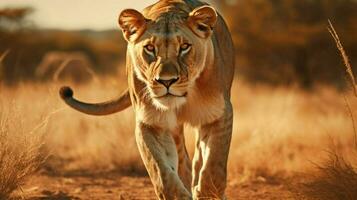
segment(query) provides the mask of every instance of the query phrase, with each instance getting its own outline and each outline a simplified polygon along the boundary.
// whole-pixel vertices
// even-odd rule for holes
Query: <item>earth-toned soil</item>
[[[155,194],[149,178],[146,176],[132,176],[107,173],[108,174],[92,175],[79,175],[57,176],[41,174],[30,179],[22,189],[22,196],[27,199],[36,200],[56,200],[79,199],[104,200],[110,200],[114,199],[123,200],[129,199],[130,200],[155,200]],[[257,200],[261,199],[266,200],[283,200],[294,199],[287,185],[284,181],[269,181],[262,178],[256,181],[245,183],[240,183],[235,179],[231,179],[228,181],[227,194],[228,199]]]

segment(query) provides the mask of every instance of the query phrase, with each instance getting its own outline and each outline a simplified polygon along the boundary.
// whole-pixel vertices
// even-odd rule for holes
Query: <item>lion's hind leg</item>
[[[188,200],[192,199],[191,194],[185,187],[178,174],[178,157],[175,143],[173,138],[170,132],[161,131],[154,128],[148,125],[139,122],[136,131],[136,138],[139,150],[142,158],[154,187],[157,197],[161,200]]]

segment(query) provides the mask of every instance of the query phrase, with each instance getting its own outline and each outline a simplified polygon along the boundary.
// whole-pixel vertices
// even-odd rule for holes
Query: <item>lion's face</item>
[[[196,9],[185,18],[179,17],[170,13],[154,21],[146,19],[137,11],[129,10],[121,14],[119,21],[126,37],[128,41],[128,51],[137,77],[146,84],[145,91],[156,107],[165,110],[178,108],[186,102],[186,98],[201,73],[213,58],[213,46],[210,37],[213,26],[216,20],[216,12],[210,7],[206,6],[201,8]],[[127,23],[134,24],[138,24],[138,26],[131,26]],[[205,14],[204,19],[200,15]]]
[[[151,99],[155,106],[165,109],[178,107],[185,103],[186,98],[195,81],[205,66],[207,58],[210,53],[210,40],[197,37],[187,26],[179,25],[177,31],[166,34],[163,30],[156,32],[155,23],[142,37],[139,42],[130,45],[130,53],[135,62],[134,64],[135,72],[139,79],[145,82]]]

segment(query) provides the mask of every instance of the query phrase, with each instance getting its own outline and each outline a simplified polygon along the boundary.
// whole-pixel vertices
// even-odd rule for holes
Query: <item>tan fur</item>
[[[182,1],[161,1],[143,11],[144,17],[155,23],[149,22],[146,30],[137,41],[128,44],[128,53],[131,60],[127,66],[131,76],[132,96],[136,97],[134,104],[137,115],[137,123],[142,123],[151,128],[151,134],[157,137],[165,135],[174,138],[177,153],[170,153],[170,158],[165,158],[174,144],[171,140],[158,139],[154,140],[148,139],[138,144],[142,157],[150,175],[159,199],[205,199],[216,198],[223,199],[226,182],[226,165],[229,148],[232,126],[232,109],[230,103],[230,90],[234,67],[234,55],[229,33],[221,17],[218,18],[213,34],[208,31],[202,34],[194,32],[196,28],[192,28],[195,19],[184,20],[199,6],[204,5],[198,2],[196,6]],[[182,94],[187,92],[187,96],[183,99],[170,99],[166,102],[155,102],[154,96],[161,93],[152,80],[157,74],[155,68],[145,63],[141,57],[141,53],[145,42],[156,43],[158,50],[158,58],[163,60],[151,65],[159,65],[164,62],[176,63],[178,53],[173,50],[179,48],[181,38],[188,38],[198,46],[193,45],[191,51],[199,51],[194,59],[186,61],[193,66],[185,68],[178,65],[178,71],[188,71],[179,75],[183,77],[182,82],[177,83],[177,89],[173,91]],[[191,168],[184,142],[183,134],[180,127],[185,123],[197,127],[198,131],[196,154],[194,161],[193,177],[194,181],[190,175]],[[139,128],[136,133],[140,136],[146,135],[148,131]],[[169,45],[164,46],[161,42],[168,40]],[[171,40],[170,36],[180,38]],[[168,161],[175,159],[176,164]],[[191,181],[191,189],[187,183]],[[146,84],[136,84],[142,81]],[[158,152],[158,146],[163,149]],[[172,35],[166,36],[167,31]],[[158,156],[157,160],[151,156]]]
[[[128,93],[111,102],[124,102],[125,97],[129,95],[136,114],[136,137],[139,150],[159,199],[225,199],[224,192],[226,185],[227,162],[232,130],[233,113],[230,101],[230,92],[234,71],[234,54],[233,45],[230,34],[222,17],[211,7],[197,0],[163,0],[145,9],[142,14],[137,11],[129,9],[122,12],[119,18],[119,23],[128,42],[127,61],[127,69],[129,86]],[[72,98],[73,92],[62,88],[61,95],[70,106],[83,112],[88,108],[90,114],[108,114],[123,108],[108,103],[96,104],[86,104]],[[197,129],[196,149],[191,173],[191,163],[186,150],[183,132],[183,124],[189,124]],[[103,113],[96,105],[105,105],[107,110]]]

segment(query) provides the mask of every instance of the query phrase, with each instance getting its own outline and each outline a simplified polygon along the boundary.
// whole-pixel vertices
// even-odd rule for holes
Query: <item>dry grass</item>
[[[345,111],[345,102],[343,96],[333,88],[323,87],[316,87],[314,92],[305,92],[296,87],[288,87],[272,88],[264,86],[252,86],[236,80],[233,85],[232,96],[235,117],[234,122],[233,136],[229,161],[229,174],[230,184],[234,186],[249,181],[261,180],[270,182],[277,179],[294,176],[298,172],[314,169],[310,161],[319,162],[324,160],[325,150],[331,142],[330,138],[334,138],[338,150],[345,153],[347,159],[353,157],[351,151],[354,147],[353,134],[350,117]],[[60,85],[54,84],[41,85],[31,84],[24,84],[14,88],[0,87],[1,103],[5,108],[14,105],[16,112],[12,112],[4,116],[10,117],[14,121],[4,121],[1,126],[8,137],[2,137],[8,144],[15,143],[18,130],[25,133],[32,129],[45,119],[45,125],[43,129],[46,133],[44,138],[45,148],[51,154],[45,165],[46,172],[62,175],[85,174],[114,170],[135,175],[145,173],[135,142],[134,131],[134,116],[131,108],[112,116],[95,117],[76,112],[65,105],[58,96],[58,89]],[[94,102],[105,100],[115,96],[126,87],[124,76],[117,80],[107,80],[82,86],[74,86],[75,96],[82,100]],[[186,139],[191,154],[193,153],[194,135],[191,127],[186,127],[187,132]],[[41,147],[37,141],[27,140],[32,145],[25,145],[35,152]],[[351,110],[357,110],[357,102],[351,102]],[[5,128],[13,125],[12,132]],[[18,120],[22,123],[12,123]],[[32,127],[23,129],[22,127]]]
[[[297,172],[305,171],[311,169],[311,161],[319,162],[323,159],[324,151],[330,143],[330,136],[339,142],[341,150],[347,151],[353,147],[352,136],[353,131],[350,125],[349,117],[344,111],[344,101],[340,94],[332,89],[324,88],[318,88],[312,93],[308,93],[295,88],[278,88],[272,89],[262,87],[252,88],[244,88],[244,86],[238,90],[236,89],[238,96],[234,98],[236,108],[235,113],[234,136],[230,156],[230,167],[231,171],[236,170],[238,174],[243,176],[240,181],[248,180],[255,178],[273,179],[293,175]],[[350,106],[357,107],[354,104]]]
[[[60,99],[58,93],[59,85],[28,85],[24,84],[16,88],[3,88],[4,96],[7,96],[6,100],[16,99],[17,105],[22,105],[21,112],[32,113],[35,115],[46,116],[51,112],[56,111],[48,120],[45,129],[46,134],[45,138],[46,148],[50,153],[48,160],[45,165],[46,170],[52,173],[59,174],[72,174],[93,173],[105,171],[118,170],[128,172],[135,171],[133,172],[143,173],[144,169],[136,147],[134,136],[134,118],[131,108],[119,114],[102,117],[97,117],[89,116],[76,112],[65,105]],[[125,86],[125,80],[122,85],[114,81],[107,81],[104,83],[96,83],[86,86],[75,86],[75,95],[79,98],[94,102],[112,98],[118,94]],[[36,123],[29,122],[29,126],[36,126]],[[31,98],[31,104],[28,104],[29,95]]]
[[[232,178],[243,181],[247,181],[257,178],[263,178],[267,179],[279,176],[288,176],[311,167],[310,161],[322,160],[323,151],[329,143],[330,136],[339,141],[342,149],[349,149],[353,144],[351,138],[353,130],[350,125],[349,117],[344,111],[345,104],[343,98],[334,89],[322,87],[317,89],[315,93],[308,93],[296,88],[272,88],[261,86],[249,86],[236,80],[233,87],[233,102],[235,110],[234,128],[232,144],[229,161],[229,168]],[[134,116],[131,109],[111,116],[97,117],[88,116],[77,112],[65,106],[58,96],[59,85],[30,85],[9,89],[3,88],[2,95],[7,97],[5,101],[16,99],[16,103],[22,106],[20,113],[33,113],[33,116],[43,116],[55,110],[61,110],[50,117],[46,129],[46,146],[52,154],[45,167],[55,173],[86,173],[90,172],[114,170],[139,173],[145,172],[136,145],[134,135]],[[80,99],[94,102],[111,98],[125,88],[125,77],[121,83],[109,80],[100,83],[75,87],[75,96]],[[193,151],[194,137],[190,127],[186,127],[187,133],[187,142],[191,155]],[[29,123],[28,126],[34,127],[37,123]],[[31,104],[28,103],[28,96],[31,96]],[[352,104],[352,108],[357,108],[357,105]]]
[[[345,160],[343,155],[334,150],[333,152],[329,152],[329,156],[327,160],[321,164],[316,165],[316,169],[314,173],[309,174],[306,182],[299,185],[299,195],[309,199],[318,200],[352,200],[356,199],[357,193],[357,177],[356,168],[354,167],[356,163],[351,163],[347,160]]]
[[[351,122],[350,126],[351,126],[353,130],[352,134],[354,137],[354,145],[349,149],[348,154],[353,156],[347,157],[345,152],[341,152],[335,144],[331,145],[328,158],[321,164],[317,164],[314,172],[307,175],[307,182],[300,184],[300,195],[309,199],[324,200],[354,200],[357,196],[357,148],[357,133],[355,123],[353,110],[356,110],[349,102],[348,98],[344,97],[346,109]],[[345,65],[348,79],[349,79],[353,93],[355,98],[352,100],[357,101],[357,91],[355,79],[349,60],[337,33],[330,21],[329,22],[329,31],[334,39]]]
[[[9,51],[8,49],[7,51],[6,51],[0,55],[0,64],[2,64],[7,55],[8,55]]]
[[[4,105],[0,105],[0,180],[0,200],[8,198],[14,190],[18,189],[26,181],[28,177],[35,173],[44,161],[45,157],[42,151],[43,144],[41,135],[38,130],[28,131],[26,129],[26,124],[24,124],[24,115],[20,114],[11,106],[10,108]]]
[[[344,63],[345,69],[347,73],[347,76],[351,84],[351,86],[355,96],[357,97],[357,87],[354,74],[348,57],[346,52],[345,51],[341,41],[335,29],[330,20],[329,21],[329,25],[328,29],[336,44],[337,48],[339,51],[341,55],[342,59]]]

